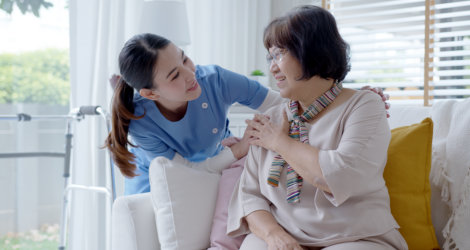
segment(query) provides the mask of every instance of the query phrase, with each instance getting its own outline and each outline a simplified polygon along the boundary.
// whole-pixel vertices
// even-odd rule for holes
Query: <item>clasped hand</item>
[[[245,121],[248,126],[247,129],[246,134],[251,137],[250,144],[259,146],[265,148],[269,150],[276,151],[282,143],[285,143],[289,138],[288,134],[289,132],[289,124],[286,112],[284,110],[283,114],[283,118],[281,124],[276,124],[271,121],[269,116],[261,114],[256,114],[252,120],[247,120]]]

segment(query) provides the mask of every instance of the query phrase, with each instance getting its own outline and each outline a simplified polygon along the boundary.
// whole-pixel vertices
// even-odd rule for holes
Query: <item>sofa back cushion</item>
[[[399,104],[390,106],[389,114],[390,112],[389,124],[391,129],[395,128],[409,125],[421,122],[424,119],[431,116],[431,107],[420,106],[416,105],[417,106],[405,105],[397,105]]]
[[[432,140],[433,130],[433,123],[430,118],[426,118],[420,123],[396,128],[392,130],[392,136],[388,151],[388,160],[384,172],[384,178],[390,194],[391,211],[401,228],[399,230],[407,242],[410,250],[416,249],[425,250],[439,249],[432,222],[430,202],[431,192],[429,178],[431,163]]]

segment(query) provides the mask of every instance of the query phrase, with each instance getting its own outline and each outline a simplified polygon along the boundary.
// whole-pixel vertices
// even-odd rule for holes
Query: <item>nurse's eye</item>
[[[179,71],[172,79],[172,81],[178,78],[179,76]]]

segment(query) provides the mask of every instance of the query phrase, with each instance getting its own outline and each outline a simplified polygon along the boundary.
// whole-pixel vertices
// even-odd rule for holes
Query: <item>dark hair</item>
[[[264,30],[264,46],[268,49],[274,46],[286,49],[299,61],[302,67],[302,75],[298,80],[308,79],[317,75],[323,78],[332,78],[339,81],[343,80],[350,68],[349,63],[349,45],[343,40],[338,31],[335,19],[331,13],[320,7],[309,5],[296,8],[284,15],[273,20]]]
[[[159,50],[165,48],[171,42],[165,38],[152,34],[139,34],[127,41],[119,55],[120,77],[116,86],[112,103],[112,129],[105,142],[105,146],[110,150],[115,164],[119,167],[122,174],[128,177],[132,177],[136,176],[134,172],[136,168],[134,163],[135,157],[127,148],[128,145],[135,147],[135,145],[131,144],[128,139],[130,120],[142,118],[146,113],[139,117],[134,115],[134,105],[133,103],[134,89],[138,91],[143,88],[153,88],[153,81],[155,73],[155,67],[158,57]]]

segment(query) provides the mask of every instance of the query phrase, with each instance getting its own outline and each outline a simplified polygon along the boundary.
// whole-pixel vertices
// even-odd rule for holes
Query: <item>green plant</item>
[[[257,69],[251,72],[251,76],[263,76],[265,75],[261,70]]]
[[[70,86],[69,85],[69,61],[68,50],[49,49],[27,52],[16,54],[0,54],[0,103],[33,103],[61,105],[67,105],[69,101]]]
[[[53,4],[44,0],[0,0],[0,9],[10,14],[12,13],[15,2],[17,6],[24,15],[28,12],[32,12],[36,17],[40,17],[39,10],[41,8],[49,8],[53,6]]]

